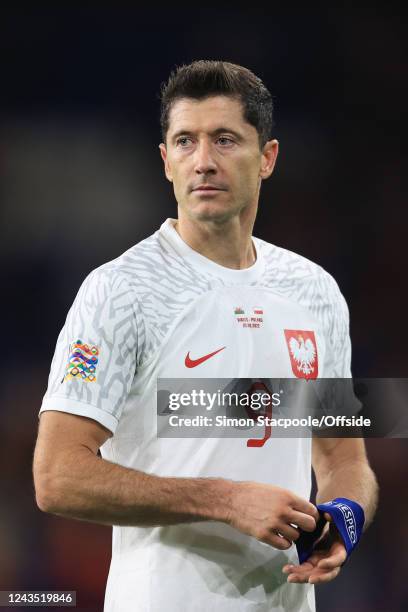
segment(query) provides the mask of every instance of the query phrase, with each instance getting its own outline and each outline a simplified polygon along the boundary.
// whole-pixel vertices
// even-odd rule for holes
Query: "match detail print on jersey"
[[[263,316],[264,312],[263,308],[259,306],[254,306],[248,310],[244,310],[241,306],[234,307],[234,314],[237,322],[240,326],[244,328],[257,329],[262,327],[264,320]]]
[[[190,356],[190,350],[187,354],[185,358],[185,366],[188,368],[193,368],[201,364],[215,355],[226,348],[225,346],[221,348],[209,354],[208,354],[196,359],[191,359]]]
[[[85,344],[79,339],[71,344],[69,357],[64,380],[65,381],[75,378],[83,381],[84,382],[96,382],[96,369],[99,359],[99,350],[97,346]]]
[[[286,330],[285,328],[284,332],[290,358],[293,373],[297,378],[312,379],[318,378],[318,356],[316,339],[313,331],[299,330]]]

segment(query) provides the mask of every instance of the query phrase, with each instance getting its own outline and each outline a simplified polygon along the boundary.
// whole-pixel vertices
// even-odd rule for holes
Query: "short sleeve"
[[[59,335],[56,346],[49,376],[48,385],[40,411],[57,410],[91,418],[97,421],[114,433],[118,423],[136,371],[140,346],[140,324],[137,306],[126,276],[116,269],[100,267],[89,274],[83,283],[67,316],[66,322]]]
[[[325,378],[351,378],[351,343],[349,329],[349,312],[347,304],[336,282],[331,275],[326,273],[327,316],[325,318],[325,331],[327,346],[327,361],[325,369]]]
[[[316,381],[315,388],[319,408],[317,412],[321,417],[323,408],[324,413],[334,416],[348,416],[355,415],[361,410],[361,404],[355,395],[353,385],[351,370],[351,343],[349,329],[349,312],[347,304],[336,282],[331,275],[325,272],[325,301],[326,305],[325,316],[323,317],[326,343],[326,351],[324,373],[324,378]]]

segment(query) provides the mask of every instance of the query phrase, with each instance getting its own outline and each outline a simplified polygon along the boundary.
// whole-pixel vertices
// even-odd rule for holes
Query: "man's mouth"
[[[221,191],[225,191],[225,189],[214,185],[207,184],[203,184],[198,186],[193,189],[193,191],[200,192],[208,192]]]

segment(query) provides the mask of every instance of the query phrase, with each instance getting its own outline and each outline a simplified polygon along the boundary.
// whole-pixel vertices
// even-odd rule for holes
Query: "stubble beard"
[[[220,226],[224,225],[241,214],[242,210],[245,209],[248,204],[244,203],[235,203],[225,207],[220,207],[211,203],[201,202],[193,203],[187,199],[187,201],[179,204],[180,208],[189,218],[192,221],[207,223],[212,223],[215,225]]]

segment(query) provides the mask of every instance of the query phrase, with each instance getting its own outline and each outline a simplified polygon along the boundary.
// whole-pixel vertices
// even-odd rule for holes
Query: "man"
[[[361,439],[312,439],[304,438],[272,438],[255,448],[241,438],[158,438],[156,427],[156,382],[158,378],[307,378],[313,362],[319,377],[350,377],[350,349],[347,308],[334,280],[322,268],[299,256],[252,237],[261,183],[273,173],[279,142],[271,138],[272,100],[262,81],[245,68],[224,62],[199,61],[177,69],[163,89],[161,122],[164,142],[159,146],[167,179],[172,182],[178,206],[178,220],[168,219],[155,234],[94,271],[84,281],[58,339],[46,395],[43,401],[34,465],[37,502],[42,510],[69,517],[113,525],[113,550],[105,602],[106,611],[314,610],[314,585],[337,577],[347,551],[329,512],[319,548],[300,565],[294,544],[302,534],[313,533],[322,514],[309,500],[311,481],[311,455],[318,485],[317,502],[327,502],[340,496],[363,508],[368,526],[376,506],[376,483]],[[309,369],[296,369],[290,342],[296,337],[308,339],[317,357],[310,360]],[[246,325],[236,312],[256,312],[259,326]]]

